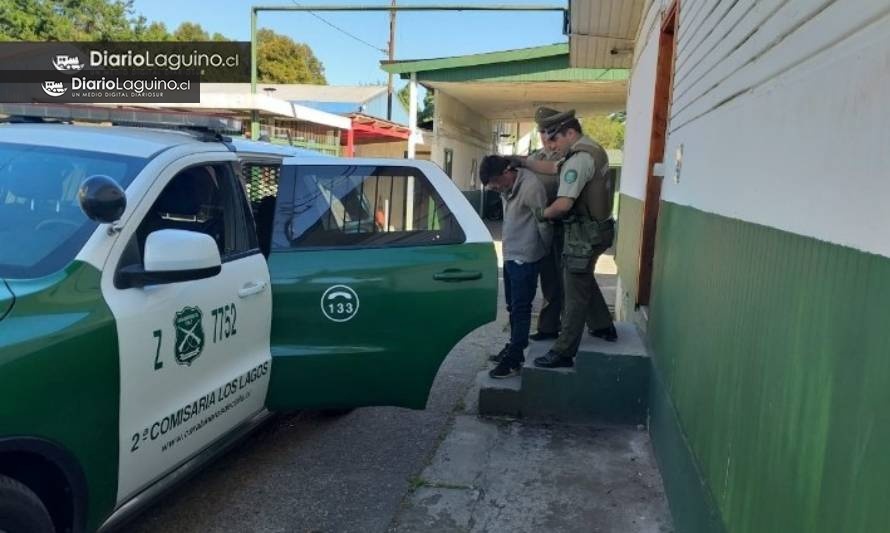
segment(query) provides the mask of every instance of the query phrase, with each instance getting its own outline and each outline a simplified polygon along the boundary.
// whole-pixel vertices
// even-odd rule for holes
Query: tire
[[[37,495],[26,486],[11,478],[0,475],[0,530],[9,533],[54,533],[55,529],[48,511]]]

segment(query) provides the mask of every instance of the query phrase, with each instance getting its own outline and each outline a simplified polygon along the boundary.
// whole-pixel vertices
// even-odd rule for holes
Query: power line
[[[323,17],[312,11],[306,11],[311,15],[330,27],[359,42],[384,54],[389,52],[385,49],[377,46],[367,41],[332,23]],[[291,1],[299,7],[303,7],[300,3],[295,0]]]

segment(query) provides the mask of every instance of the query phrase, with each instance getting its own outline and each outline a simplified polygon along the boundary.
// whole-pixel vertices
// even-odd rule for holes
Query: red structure
[[[341,131],[341,145],[346,147],[344,153],[345,157],[354,157],[356,145],[407,140],[410,135],[410,129],[405,126],[385,120],[357,113],[347,115],[351,121],[351,130]]]

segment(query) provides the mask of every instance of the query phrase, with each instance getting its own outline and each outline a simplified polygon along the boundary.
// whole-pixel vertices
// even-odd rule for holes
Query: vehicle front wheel
[[[0,475],[0,531],[8,533],[54,533],[55,529],[48,511],[38,496],[25,485],[11,478]]]

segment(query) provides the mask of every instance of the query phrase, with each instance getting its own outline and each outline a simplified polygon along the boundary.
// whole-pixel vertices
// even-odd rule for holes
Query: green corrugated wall
[[[890,432],[890,259],[825,242],[665,202],[661,205],[648,333],[657,371],[673,405],[693,458],[728,532],[882,532],[890,530],[890,452]],[[622,198],[622,234],[627,228],[623,213],[638,209]],[[626,269],[632,256],[619,249],[619,264]],[[620,235],[619,246],[633,247],[633,235]],[[673,507],[688,494],[670,494]]]

